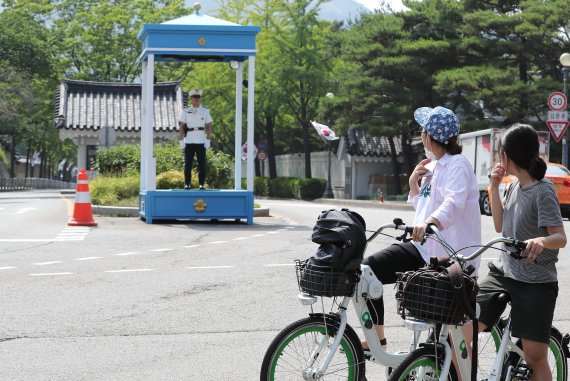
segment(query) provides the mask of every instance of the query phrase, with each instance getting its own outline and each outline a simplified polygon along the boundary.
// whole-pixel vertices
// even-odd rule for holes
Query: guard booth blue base
[[[154,191],[140,191],[139,196],[139,215],[150,225],[156,220],[188,219],[193,220],[213,220],[230,219],[237,220],[246,219],[248,224],[253,224],[254,197],[253,192],[244,190],[158,190]]]

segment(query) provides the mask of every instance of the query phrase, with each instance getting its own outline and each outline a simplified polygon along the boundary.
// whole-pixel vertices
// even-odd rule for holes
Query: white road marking
[[[0,239],[0,242],[52,242],[55,240],[53,239]]]
[[[254,234],[256,235],[252,235],[252,237],[262,237],[266,235],[264,234]]]
[[[135,255],[140,254],[140,252],[127,252],[123,253],[114,254],[112,255],[118,256],[122,256]]]
[[[230,242],[228,241],[214,241],[209,243],[214,244],[218,244]]]
[[[138,272],[153,271],[153,269],[150,269],[147,268],[143,269],[131,269],[117,270],[113,270],[105,271],[105,273],[114,273],[131,272]]]
[[[32,263],[32,265],[40,266],[47,265],[56,264],[60,264],[64,262],[58,261],[49,261],[47,262],[42,262],[36,263]]]
[[[80,258],[77,258],[72,260],[81,261],[92,260],[96,259],[100,259],[103,257],[84,257]]]
[[[5,270],[14,269],[17,267],[6,266],[4,267],[0,267],[0,270]]]
[[[61,272],[59,273],[37,273],[27,274],[30,276],[48,276],[65,275],[72,275],[75,273],[67,272]]]
[[[247,237],[238,237],[236,238],[231,239],[233,240],[245,240],[249,238]]]
[[[267,264],[262,266],[267,267],[274,267],[289,266],[293,266],[296,264],[294,263],[288,263],[286,264]]]
[[[156,249],[150,250],[152,252],[160,252],[171,251],[174,249],[168,248],[164,248],[160,249]]]
[[[27,208],[25,208],[19,209],[19,211],[13,214],[22,214],[29,211],[36,210],[37,210],[37,208],[29,207]]]
[[[182,246],[180,247],[187,248],[194,248],[202,246],[199,244],[195,244],[193,245]]]
[[[212,269],[227,268],[231,268],[234,266],[198,266],[196,267],[185,267],[188,269]]]
[[[277,234],[281,232],[279,231],[271,231],[266,234]]]
[[[91,228],[89,227],[78,226],[78,227],[67,226],[55,237],[53,241],[81,241],[85,239],[89,232]]]

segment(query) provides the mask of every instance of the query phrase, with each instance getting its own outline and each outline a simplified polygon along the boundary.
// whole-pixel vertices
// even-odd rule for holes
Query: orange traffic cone
[[[76,190],[75,202],[73,216],[68,222],[68,226],[95,226],[98,224],[93,219],[88,183],[88,176],[85,169],[82,167],[78,175]]]

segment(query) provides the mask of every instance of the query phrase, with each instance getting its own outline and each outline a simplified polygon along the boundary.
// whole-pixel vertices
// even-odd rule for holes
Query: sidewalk
[[[311,201],[317,203],[329,204],[334,203],[335,205],[351,207],[367,207],[385,209],[394,210],[392,209],[403,210],[408,210],[413,211],[414,209],[412,205],[405,202],[399,201],[386,201],[382,203],[378,201],[366,200],[358,200],[336,199],[321,198]]]

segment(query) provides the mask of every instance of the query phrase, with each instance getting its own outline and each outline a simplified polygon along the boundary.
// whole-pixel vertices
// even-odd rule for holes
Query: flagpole
[[[330,141],[327,141],[328,151],[328,175],[326,187],[323,196],[323,198],[334,198],[334,195],[332,191],[331,182],[331,145]]]

